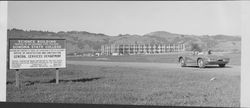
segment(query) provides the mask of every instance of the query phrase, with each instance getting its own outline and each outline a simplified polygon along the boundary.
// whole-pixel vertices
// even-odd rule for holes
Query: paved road
[[[224,68],[220,68],[217,66],[208,66],[207,68],[203,69],[202,69],[195,67],[184,67],[184,68],[179,66],[179,64],[173,63],[154,63],[130,62],[114,62],[96,61],[67,61],[67,64],[82,65],[97,66],[114,67],[125,67],[138,68],[142,68],[159,69],[169,69],[178,71],[182,71],[187,70],[195,72],[207,72],[218,73],[230,75],[239,75],[241,70],[240,66],[233,65],[229,65]]]

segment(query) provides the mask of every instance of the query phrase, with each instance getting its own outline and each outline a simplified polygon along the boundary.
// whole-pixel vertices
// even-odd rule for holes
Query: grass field
[[[97,66],[81,65],[67,65],[67,69],[60,69],[60,84],[55,84],[55,69],[46,69],[22,70],[20,77],[21,81],[21,86],[19,89],[15,87],[15,73],[13,70],[9,70],[7,74],[7,102],[26,102],[59,103],[77,103],[98,104],[102,104],[151,105],[184,106],[212,106],[235,107],[240,107],[240,72],[225,72],[228,70],[221,68],[216,69],[212,68],[207,69],[191,68],[179,68],[177,69],[173,68],[165,69],[147,68],[125,67],[114,66],[112,67]],[[211,81],[215,76],[217,78]],[[225,73],[223,74],[217,74],[219,73]]]
[[[165,54],[161,55],[136,55],[118,56],[93,56],[87,57],[89,56],[81,57],[67,57],[67,60],[80,61],[102,61],[119,62],[147,62],[164,63],[177,63],[179,54]],[[229,65],[241,65],[241,54],[237,53],[237,54],[230,53],[228,54],[224,54],[225,57],[229,57],[230,59]]]

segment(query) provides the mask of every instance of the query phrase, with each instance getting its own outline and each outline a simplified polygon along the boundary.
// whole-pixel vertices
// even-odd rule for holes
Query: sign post
[[[56,84],[59,84],[59,68],[56,68]]]
[[[15,78],[16,82],[16,87],[19,88],[19,69],[14,70],[16,71],[16,76],[15,74],[16,80]]]
[[[52,68],[56,69],[56,84],[60,83],[59,82],[59,68],[66,68],[66,40],[64,39],[10,39],[9,42],[9,69],[15,69],[16,71],[16,87],[19,87],[19,69],[33,69],[48,68]]]

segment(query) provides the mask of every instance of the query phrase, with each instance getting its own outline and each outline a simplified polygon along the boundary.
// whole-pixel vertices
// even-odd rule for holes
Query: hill
[[[191,50],[191,45],[193,44],[197,44],[204,50],[211,49],[215,51],[222,51],[241,52],[241,37],[237,36],[233,36],[219,35],[210,36],[206,35],[202,36],[191,35],[177,34],[164,31],[159,31],[148,33],[144,35],[140,36],[141,35],[132,35],[128,34],[115,36],[110,36],[100,33],[91,33],[84,31],[71,31],[63,32],[65,31],[56,32],[42,31],[32,30],[26,31],[19,29],[9,29],[7,33],[8,33],[8,38],[59,38],[66,39],[67,43],[67,53],[70,54],[75,53],[73,52],[79,53],[100,52],[101,46],[101,45],[108,44],[136,44],[134,43],[141,44],[174,44],[172,43],[178,44],[176,43],[186,44],[187,48],[187,50]]]
[[[150,37],[162,42],[167,43],[179,43],[186,44],[188,48],[187,49],[187,50],[191,50],[191,45],[193,44],[197,44],[202,48],[200,49],[206,50],[210,49],[215,51],[219,51],[236,52],[241,52],[241,38],[240,36],[236,36],[218,35],[212,35],[214,36],[205,35],[201,36],[191,35],[178,34],[162,31],[155,31],[157,32],[153,32],[143,35],[146,37]]]

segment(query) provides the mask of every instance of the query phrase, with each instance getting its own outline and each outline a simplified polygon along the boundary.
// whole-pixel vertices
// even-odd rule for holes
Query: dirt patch
[[[92,81],[101,79],[101,77],[97,77],[95,78],[83,78],[77,79],[63,80],[59,80],[59,83],[63,83],[76,82],[81,82],[82,83]],[[25,84],[25,86],[30,86],[36,84],[41,84],[52,83],[56,83],[56,79],[51,79],[53,80],[45,81],[27,81],[21,82]],[[15,83],[15,81],[7,81],[7,85],[10,85]]]

